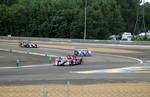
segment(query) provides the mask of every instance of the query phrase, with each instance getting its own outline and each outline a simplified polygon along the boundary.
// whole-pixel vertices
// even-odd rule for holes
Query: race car
[[[69,55],[65,57],[59,57],[55,59],[55,65],[58,66],[65,66],[78,65],[82,63],[82,58],[79,56]]]
[[[75,49],[73,52],[75,56],[86,57],[88,57],[92,55],[92,52],[90,50],[86,49]]]
[[[19,42],[19,46],[23,48],[38,48],[38,45],[36,43],[26,42]]]

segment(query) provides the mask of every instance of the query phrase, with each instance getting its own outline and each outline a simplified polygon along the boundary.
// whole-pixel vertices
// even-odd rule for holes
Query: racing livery
[[[86,57],[88,57],[92,55],[92,52],[90,50],[86,49],[75,49],[73,53],[74,53],[75,56]]]
[[[19,42],[19,46],[23,48],[38,48],[38,45],[36,43],[26,42]]]
[[[65,57],[59,57],[56,59],[55,60],[55,65],[58,66],[63,66],[68,65],[69,66],[74,65],[78,65],[82,63],[82,58],[79,56],[69,55]]]

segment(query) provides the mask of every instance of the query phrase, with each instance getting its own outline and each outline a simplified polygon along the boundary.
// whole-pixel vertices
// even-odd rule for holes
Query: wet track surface
[[[106,69],[118,68],[134,66],[140,66],[142,65],[149,66],[149,64],[148,60],[150,59],[149,54],[150,54],[149,50],[137,49],[135,50],[141,53],[126,54],[128,53],[121,54],[123,53],[117,53],[117,55],[114,53],[109,53],[93,52],[93,53],[92,57],[90,57],[84,58],[84,62],[82,65],[70,66],[54,66],[52,65],[40,67],[33,67],[27,68],[29,67],[23,68],[23,67],[19,69],[14,68],[8,69],[0,69],[0,84],[24,84],[53,83],[63,83],[67,81],[68,80],[72,81],[72,83],[83,84],[90,83],[94,83],[119,82],[149,82],[150,80],[150,72],[142,73],[92,73],[88,74],[72,73],[75,71],[101,70]],[[39,53],[46,53],[48,54],[60,56],[60,55],[64,56],[65,55],[70,54],[73,52],[70,50],[66,50],[50,48],[40,48],[34,49],[20,48],[16,45],[8,45],[2,44],[1,43],[0,48],[7,49],[11,49],[34,52]],[[34,56],[35,59],[42,60],[39,62],[43,62],[39,64],[46,64],[45,62],[45,58],[37,56]],[[137,58],[141,59],[145,62],[142,64],[140,64],[140,61],[134,58]],[[28,57],[23,54],[20,56]],[[0,59],[3,57],[1,54]],[[127,49],[129,48],[125,48],[123,49]],[[31,61],[35,61],[37,60],[33,60]],[[130,49],[133,50],[134,52],[134,49]],[[135,57],[133,58],[130,57]]]

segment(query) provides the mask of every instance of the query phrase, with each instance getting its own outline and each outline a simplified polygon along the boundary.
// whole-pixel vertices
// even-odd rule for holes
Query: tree
[[[148,3],[145,3],[145,21],[146,29],[149,30],[150,30],[150,3],[146,2]]]
[[[60,38],[78,38],[83,39],[84,25],[84,6],[85,1],[83,0],[1,0],[0,3],[0,35],[6,35],[11,34],[15,36],[41,37]],[[106,39],[112,34],[119,34],[122,32],[128,31],[129,32],[133,32],[134,27],[136,19],[136,12],[137,4],[138,0],[86,0],[88,1],[87,8],[87,38],[92,39]],[[145,15],[146,25],[147,29],[150,29],[149,20],[150,22],[149,13],[149,4],[146,4]]]
[[[125,26],[125,32],[134,32],[134,27],[136,20],[136,16],[137,6],[138,0],[116,0],[121,9],[120,10],[122,16],[124,20]]]

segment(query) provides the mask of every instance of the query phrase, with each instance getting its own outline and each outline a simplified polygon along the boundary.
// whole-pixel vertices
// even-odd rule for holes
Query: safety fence
[[[68,42],[83,43],[94,43],[109,44],[116,44],[131,45],[150,45],[150,42],[148,41],[125,41],[111,40],[100,40],[86,39],[87,40],[79,39],[69,39],[55,38],[47,38],[33,37],[14,37],[0,36],[0,39],[11,40],[23,40],[38,41],[42,41],[57,42]]]
[[[58,84],[40,85],[25,85],[7,86],[0,86],[0,97],[150,97],[150,84],[148,83],[121,83],[105,84],[101,84],[79,85],[75,85],[71,84],[69,81],[65,84]]]

